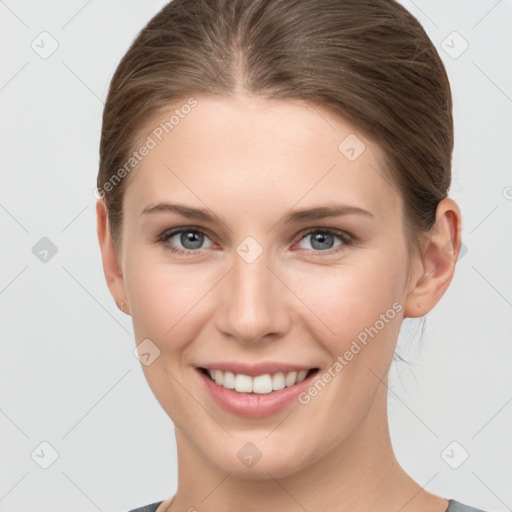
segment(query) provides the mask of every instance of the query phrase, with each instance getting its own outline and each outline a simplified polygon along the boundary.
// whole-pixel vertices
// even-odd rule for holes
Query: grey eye
[[[317,230],[311,232],[304,236],[301,242],[310,238],[312,248],[319,251],[326,250],[333,248],[333,243],[336,237],[342,241],[343,241],[340,236],[325,230]]]

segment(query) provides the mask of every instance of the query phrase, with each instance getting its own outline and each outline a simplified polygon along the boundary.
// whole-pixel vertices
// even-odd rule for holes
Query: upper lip
[[[224,372],[228,371],[237,374],[243,374],[253,377],[265,374],[274,374],[278,372],[286,373],[296,371],[309,370],[318,367],[312,366],[307,366],[303,365],[278,362],[262,362],[256,363],[228,362],[216,362],[198,366],[198,368],[203,368],[209,370],[220,370]]]

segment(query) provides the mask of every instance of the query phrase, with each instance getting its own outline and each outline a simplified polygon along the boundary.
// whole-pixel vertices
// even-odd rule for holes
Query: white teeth
[[[219,371],[220,370],[215,370],[215,374],[214,379],[217,384],[222,385],[223,385],[223,372]]]
[[[228,389],[235,389],[235,375],[231,372],[224,372],[223,381],[223,386]]]
[[[235,374],[231,372],[224,372],[220,370],[216,370],[209,369],[209,374],[216,383],[228,389],[232,389],[242,393],[248,393],[267,394],[273,391],[277,391],[303,381],[306,377],[309,370],[303,370],[298,372],[294,371],[286,373],[280,372],[273,374],[265,374],[254,377],[248,376],[244,374]]]
[[[283,372],[279,372],[275,374],[274,374],[272,378],[272,386],[273,390],[279,390],[284,388],[285,386],[285,376]]]
[[[273,391],[272,378],[269,374],[265,374],[260,376],[254,377],[252,380],[252,390],[254,393],[265,394],[269,393]]]
[[[301,382],[302,381],[306,378],[308,371],[309,370],[303,370],[299,372],[298,373],[297,378],[297,382]]]
[[[238,392],[252,392],[252,378],[249,376],[241,374],[237,374],[235,378],[235,390]]]
[[[286,388],[287,387],[289,387],[295,384],[296,382],[297,372],[293,371],[286,374],[285,381]]]

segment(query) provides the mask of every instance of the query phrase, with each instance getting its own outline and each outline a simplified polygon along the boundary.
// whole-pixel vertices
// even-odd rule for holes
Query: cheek
[[[194,335],[194,325],[199,324],[193,320],[208,301],[208,292],[215,283],[214,276],[208,276],[203,272],[199,273],[193,265],[173,265],[160,261],[156,262],[147,257],[146,262],[141,258],[135,258],[127,263],[127,270],[125,274],[125,289],[130,301],[130,311],[133,321],[137,343],[146,338],[152,339],[162,351],[167,350],[178,351],[181,347],[180,339],[185,343],[187,338]]]
[[[199,317],[207,306],[208,292],[216,281],[210,282],[203,274],[198,279],[198,274],[193,265],[171,265],[162,261],[156,262],[134,257],[127,265],[125,276],[125,289],[129,298],[136,345],[148,338],[159,350],[157,357],[154,347],[152,354],[153,359],[149,365],[142,364],[142,369],[153,394],[175,424],[185,427],[194,421],[194,416],[198,411],[190,406],[190,397],[176,378],[180,375],[181,367],[187,364],[190,353],[191,341],[198,337],[203,324]]]
[[[348,433],[366,413],[371,405],[392,360],[401,324],[403,307],[400,292],[403,277],[398,254],[396,261],[377,258],[361,266],[348,265],[343,268],[324,269],[324,274],[318,271],[303,282],[299,292],[303,300],[315,314],[308,313],[305,329],[312,333],[316,343],[321,345],[330,358],[328,366],[318,377],[323,383],[312,384],[300,400],[308,408],[311,417],[317,418],[319,425],[332,424],[332,417],[344,419],[334,422],[336,426],[324,433],[327,439],[333,440]]]
[[[401,268],[401,261],[386,260],[381,257],[375,257],[369,262],[361,262],[334,267],[319,267],[304,277],[290,276],[291,282],[297,283],[294,291],[312,313],[308,315],[318,334],[319,341],[326,336],[346,340],[354,337],[366,327],[372,325],[396,303],[400,304],[403,299],[402,294],[405,268]],[[388,316],[395,316],[396,306]]]

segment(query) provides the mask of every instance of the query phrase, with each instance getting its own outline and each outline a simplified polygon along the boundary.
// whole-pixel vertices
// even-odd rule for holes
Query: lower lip
[[[197,369],[198,373],[207,389],[210,394],[217,404],[227,411],[236,415],[254,419],[266,417],[277,413],[296,401],[299,394],[305,390],[310,385],[312,380],[319,371],[313,372],[302,381],[292,386],[284,388],[280,390],[265,394],[251,393],[240,393],[236,391],[225,388],[214,381],[207,376],[199,369]]]

